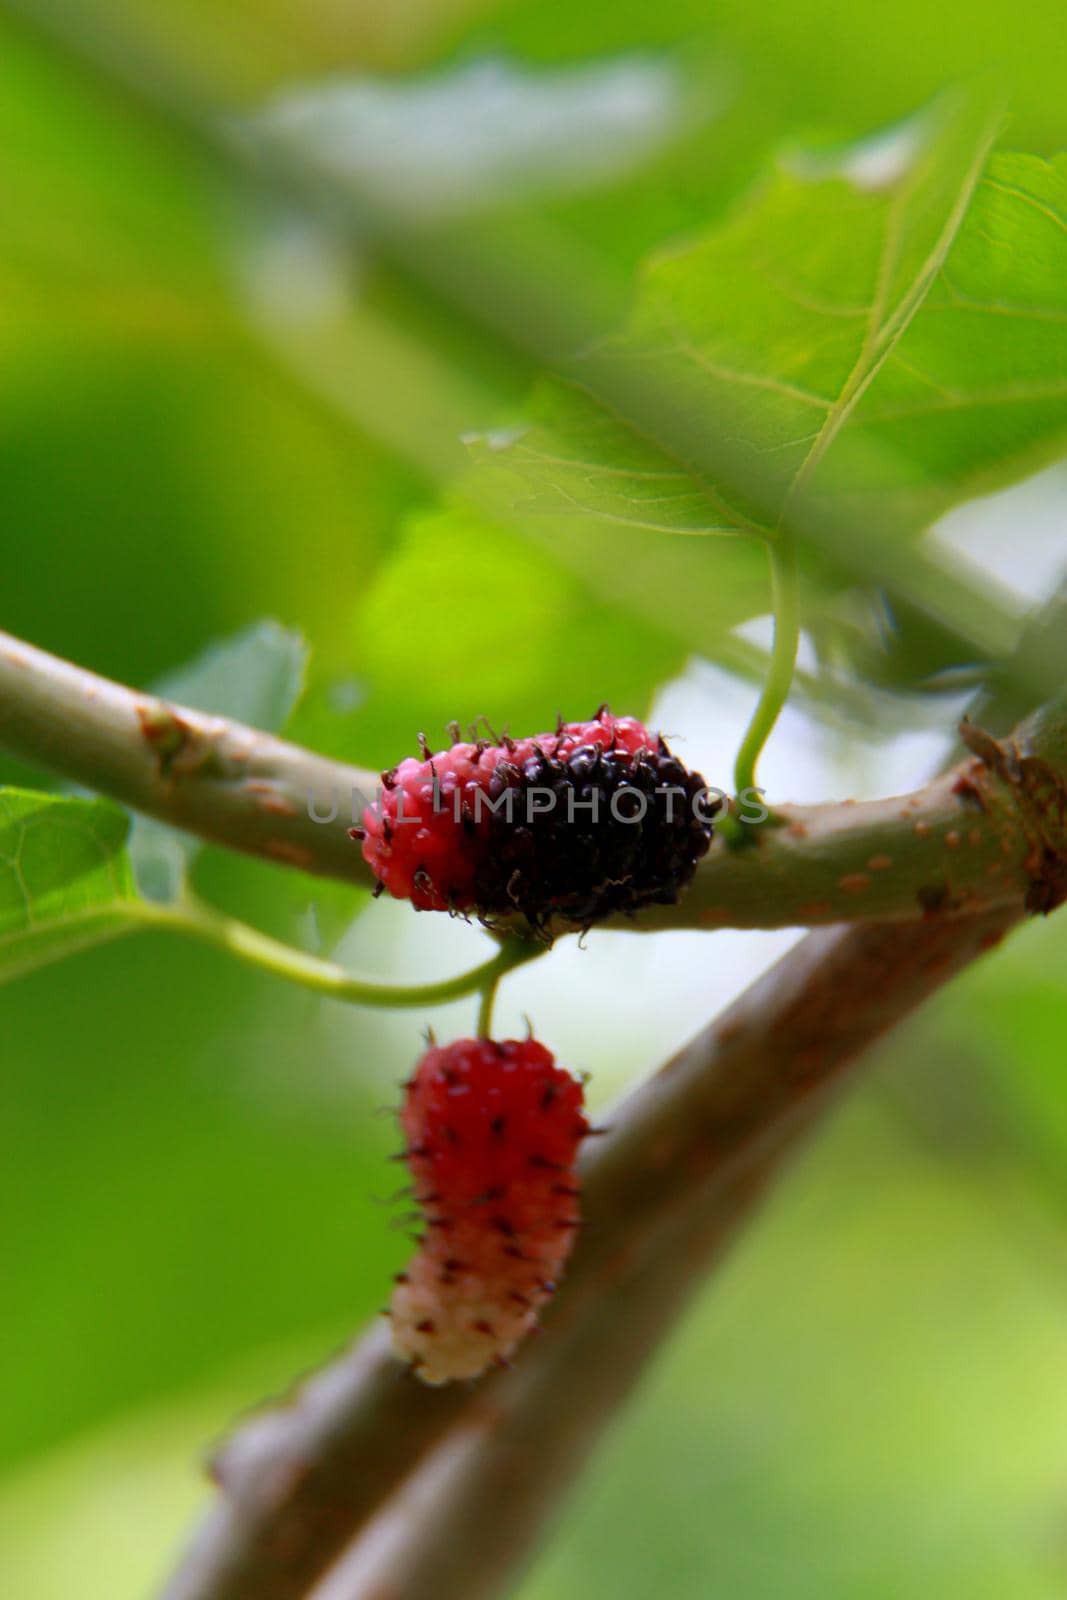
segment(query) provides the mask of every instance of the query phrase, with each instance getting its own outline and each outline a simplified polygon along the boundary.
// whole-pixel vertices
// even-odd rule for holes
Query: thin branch
[[[524,1350],[514,1371],[466,1387],[426,1390],[391,1360],[381,1328],[308,1383],[288,1406],[245,1425],[215,1461],[222,1495],[164,1600],[299,1600],[350,1545],[321,1594],[321,1600],[365,1600],[387,1591],[408,1600],[477,1600],[497,1593],[709,1264],[752,1208],[793,1147],[871,1043],[1002,936],[1018,913],[1004,911],[978,917],[820,932],[807,938],[622,1105],[585,1162],[583,1211],[589,1222],[541,1337]]]
[[[753,847],[736,850],[717,840],[680,905],[647,909],[637,922],[619,918],[611,925],[643,932],[674,928],[772,928],[911,918],[932,911],[959,917],[999,907],[1023,908],[1040,880],[1044,829],[1057,827],[1055,806],[1027,801],[1037,763],[1048,769],[1054,782],[1067,779],[1067,700],[1059,700],[1002,747],[970,735],[979,750],[953,771],[910,795],[872,802],[774,807],[773,825],[752,826]],[[219,844],[352,883],[370,884],[370,871],[346,832],[376,790],[377,774],[325,758],[238,723],[177,706],[90,673],[0,633],[0,747]]]

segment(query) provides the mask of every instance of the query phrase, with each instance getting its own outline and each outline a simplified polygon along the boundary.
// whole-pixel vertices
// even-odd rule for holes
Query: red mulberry
[[[476,911],[488,920],[519,913],[538,929],[557,918],[585,928],[615,913],[634,914],[646,905],[675,903],[712,839],[711,819],[722,802],[671,753],[664,741],[633,718],[612,716],[605,706],[589,723],[560,724],[555,732],[519,740],[458,742],[440,755],[406,759],[384,776],[382,797],[364,811],[362,828],[353,830],[381,886],[421,910]]]
[[[461,1040],[427,1050],[407,1087],[401,1117],[407,1156],[426,1229],[419,1253],[398,1278],[390,1309],[394,1348],[428,1384],[477,1376],[495,1361],[503,1363],[536,1321],[538,1310],[552,1293],[578,1228],[576,1154],[588,1127],[582,1110],[583,1088],[538,1041]]]

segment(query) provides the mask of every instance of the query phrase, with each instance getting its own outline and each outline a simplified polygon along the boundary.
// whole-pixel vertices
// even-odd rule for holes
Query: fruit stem
[[[768,672],[761,694],[735,760],[734,779],[735,804],[756,787],[756,764],[790,692],[799,642],[799,610],[796,554],[792,538],[785,533],[767,546],[770,565],[772,605],[774,617],[774,637]],[[716,830],[731,843],[739,842],[746,834],[737,821],[735,811],[731,813]]]
[[[535,958],[545,952],[547,946],[530,941],[512,937],[501,943],[496,970],[490,973],[482,984],[477,1023],[477,1035],[481,1038],[491,1038],[492,1015],[497,989],[502,978],[511,969]]]
[[[334,999],[375,1007],[398,1008],[443,1004],[480,992],[492,994],[500,978],[512,967],[542,953],[544,948],[512,937],[488,961],[456,977],[426,984],[394,985],[354,974],[336,964],[284,943],[188,894],[173,905],[138,902],[134,914],[139,922],[198,938],[252,965]]]

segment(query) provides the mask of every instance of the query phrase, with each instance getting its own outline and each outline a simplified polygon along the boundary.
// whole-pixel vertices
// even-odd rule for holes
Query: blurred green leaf
[[[558,713],[585,715],[604,699],[636,712],[646,709],[654,688],[680,667],[684,655],[671,629],[619,606],[596,580],[582,582],[550,553],[515,540],[508,529],[458,504],[444,511],[413,516],[404,523],[397,546],[357,608],[353,625],[353,659],[358,665],[362,690],[347,709],[344,686],[319,694],[298,716],[296,732],[314,746],[388,765],[396,761],[422,728],[436,745],[450,719],[465,723],[484,715],[496,729],[506,724],[516,731],[552,726]]]
[[[213,644],[195,659],[153,684],[153,691],[164,698],[213,715],[228,717],[269,733],[282,728],[303,690],[308,651],[300,635],[271,620],[254,623],[230,639]],[[129,854],[138,888],[147,899],[166,902],[178,898],[189,867],[202,846],[196,837],[146,816],[136,816],[130,833]]]
[[[254,623],[227,639],[215,642],[193,660],[158,680],[152,688],[159,696],[210,714],[227,717],[271,733],[283,726],[302,692],[308,657],[307,645],[299,633],[269,619]]]
[[[129,822],[124,812],[109,802],[62,797],[34,791],[0,788],[0,983],[122,932],[131,920],[135,894],[125,847]]]
[[[715,509],[701,483],[578,389],[544,382],[535,393],[531,408],[535,421],[519,434],[505,433],[470,440],[478,474],[495,482],[497,500],[511,512],[509,525],[637,622],[669,632],[687,649],[720,659],[729,628],[769,608],[765,552],[755,542],[734,537],[716,539],[713,553],[697,535],[715,532],[732,537],[740,531]],[[670,533],[683,537],[653,538],[653,533]]]
[[[735,509],[688,467],[670,457],[655,441],[644,437],[578,387],[545,382],[534,392],[531,427],[470,439],[476,460],[512,468],[528,486],[529,492],[513,504],[516,512],[569,519],[573,535],[585,536],[589,528],[604,524],[621,531],[696,536],[739,536],[744,529]]]

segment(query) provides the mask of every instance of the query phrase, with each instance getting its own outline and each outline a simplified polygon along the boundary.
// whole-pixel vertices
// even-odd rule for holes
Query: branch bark
[[[706,1270],[753,1208],[783,1162],[873,1042],[1003,935],[1021,913],[1016,908],[955,920],[934,915],[922,923],[824,931],[808,937],[620,1107],[585,1163],[583,1211],[589,1223],[540,1339],[526,1348],[514,1370],[466,1387],[427,1391],[391,1360],[381,1328],[311,1381],[291,1403],[244,1426],[216,1460],[221,1497],[164,1597],[175,1600],[363,1600],[388,1593],[400,1600],[477,1600],[499,1593],[616,1408],[678,1316]]]
[[[1057,807],[1067,779],[1067,702],[1066,698],[1054,702],[1001,746],[971,730],[972,755],[951,772],[908,796],[858,803],[775,807],[773,822],[750,826],[739,849],[717,839],[680,905],[650,908],[635,922],[618,918],[613,925],[647,932],[671,928],[773,928],[912,918],[933,911],[953,917],[1047,901],[1042,862],[1067,830]],[[378,774],[315,754],[254,729],[123,687],[0,632],[0,746],[212,842],[352,883],[371,884],[370,872],[346,831],[377,788]]]

